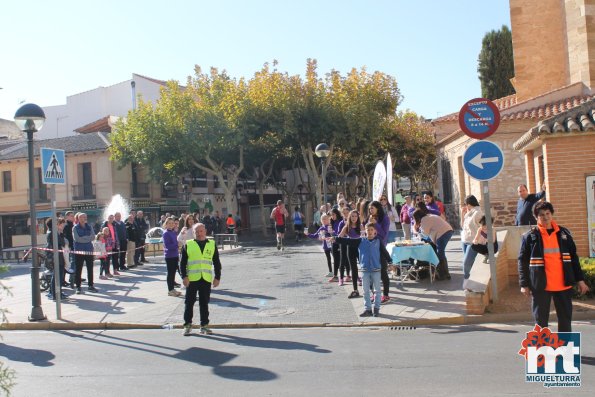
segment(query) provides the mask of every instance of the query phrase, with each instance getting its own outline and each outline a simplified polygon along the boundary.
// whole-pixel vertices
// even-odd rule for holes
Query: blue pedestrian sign
[[[45,148],[40,149],[42,172],[42,182],[45,184],[65,184],[66,169],[65,160],[65,154],[64,150]]]
[[[494,178],[500,173],[503,168],[504,162],[504,154],[498,145],[488,141],[478,141],[467,148],[463,157],[463,166],[468,175],[473,178],[480,181],[487,181]]]

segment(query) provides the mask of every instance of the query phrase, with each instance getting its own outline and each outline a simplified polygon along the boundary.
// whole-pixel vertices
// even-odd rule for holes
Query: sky
[[[369,72],[380,71],[395,77],[404,99],[397,110],[411,110],[428,119],[458,111],[467,100],[482,96],[477,71],[477,61],[484,34],[510,24],[509,2],[505,0],[293,0],[171,0],[165,1],[139,0],[40,0],[26,1],[8,0],[3,2],[0,26],[0,118],[11,120],[21,103],[31,102],[43,106],[66,104],[66,96],[128,80],[135,73],[162,80],[176,80],[183,84],[198,64],[205,70],[213,66],[225,70],[232,76],[249,78],[267,62],[278,61],[277,70],[304,75],[307,58],[316,58],[320,77],[334,69],[345,75],[353,68],[366,67]]]

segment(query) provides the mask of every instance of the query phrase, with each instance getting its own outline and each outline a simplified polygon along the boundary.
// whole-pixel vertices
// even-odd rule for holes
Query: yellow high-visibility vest
[[[213,278],[213,261],[212,261],[215,251],[215,242],[212,240],[208,240],[204,247],[202,253],[199,246],[195,240],[188,240],[186,243],[186,251],[188,256],[187,269],[186,273],[189,281],[196,281],[203,279],[208,282],[212,282]]]

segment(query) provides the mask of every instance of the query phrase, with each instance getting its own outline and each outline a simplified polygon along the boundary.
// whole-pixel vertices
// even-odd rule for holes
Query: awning
[[[37,219],[44,218],[48,218],[52,217],[52,210],[43,210],[39,211],[36,211],[36,217]]]

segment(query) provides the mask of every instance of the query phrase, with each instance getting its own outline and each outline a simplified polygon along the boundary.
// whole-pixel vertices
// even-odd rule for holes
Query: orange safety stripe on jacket
[[[566,286],[564,280],[564,276],[562,256],[557,238],[557,234],[560,230],[558,225],[552,221],[552,225],[555,229],[550,235],[542,225],[538,224],[538,227],[541,234],[543,245],[546,279],[547,281],[545,291],[560,291],[572,288],[571,286]]]

